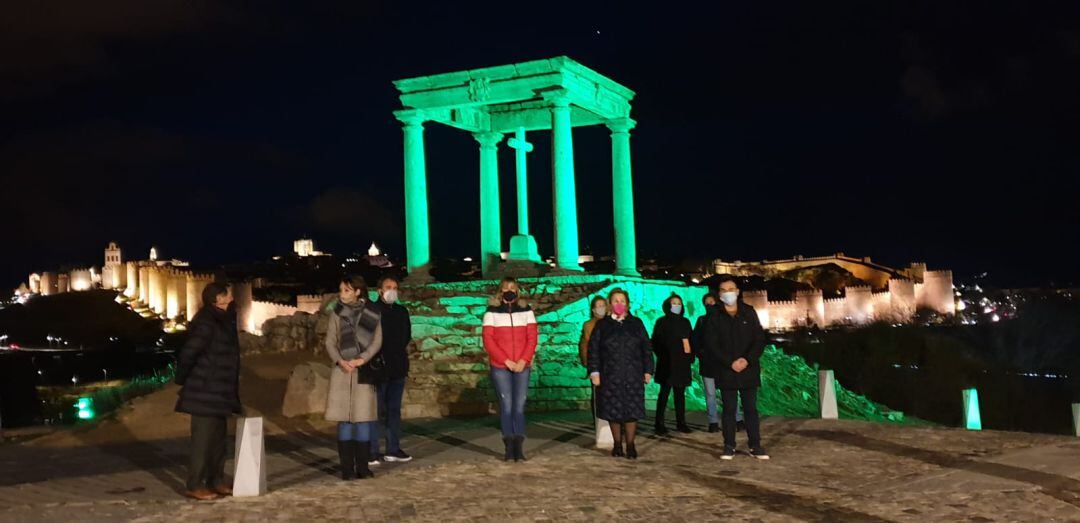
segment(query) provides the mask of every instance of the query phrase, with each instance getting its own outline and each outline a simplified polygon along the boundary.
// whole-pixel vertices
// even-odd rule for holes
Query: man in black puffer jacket
[[[188,339],[180,351],[177,364],[176,381],[181,387],[175,411],[191,414],[191,455],[189,465],[186,496],[200,500],[211,500],[231,493],[231,488],[225,483],[224,466],[226,455],[226,417],[242,412],[239,397],[239,380],[240,360],[236,316],[229,287],[217,282],[207,285],[202,294],[203,306],[190,323]]]

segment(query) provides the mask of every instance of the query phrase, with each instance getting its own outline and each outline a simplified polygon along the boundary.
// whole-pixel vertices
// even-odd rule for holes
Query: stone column
[[[474,133],[474,138],[480,143],[480,226],[481,236],[480,241],[481,251],[480,255],[483,275],[488,275],[490,266],[498,261],[501,253],[501,227],[500,198],[498,172],[498,144],[502,139],[502,134],[497,132]]]
[[[556,257],[556,265],[560,270],[582,271],[578,263],[578,234],[572,132],[571,111],[568,98],[563,97],[552,98],[553,168],[553,184]]]
[[[404,137],[404,184],[405,196],[407,267],[410,277],[420,280],[430,279],[429,270],[430,257],[428,211],[425,156],[423,132],[423,116],[419,112],[405,111],[397,114],[398,119],[403,123]]]
[[[607,125],[611,131],[612,149],[613,212],[614,218],[616,275],[639,276],[636,266],[636,244],[630,146],[630,131],[635,125],[635,121],[628,117],[609,121]]]

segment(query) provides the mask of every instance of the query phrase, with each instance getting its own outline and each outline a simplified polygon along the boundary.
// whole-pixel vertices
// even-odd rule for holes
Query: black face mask
[[[517,298],[517,293],[510,291],[506,291],[502,294],[504,302],[509,303],[514,302]]]

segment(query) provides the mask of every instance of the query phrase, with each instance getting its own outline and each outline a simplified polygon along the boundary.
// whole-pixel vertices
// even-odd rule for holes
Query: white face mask
[[[598,306],[592,310],[593,314],[595,318],[602,318],[607,315],[607,311],[606,307]]]
[[[737,301],[738,297],[738,291],[729,291],[727,292],[722,292],[720,295],[720,299],[725,305],[730,306],[735,305]]]
[[[384,291],[382,298],[385,303],[390,304],[395,303],[398,299],[398,291],[395,289],[392,289]]]
[[[677,315],[682,313],[682,305],[673,304],[671,305],[670,306],[670,312]]]

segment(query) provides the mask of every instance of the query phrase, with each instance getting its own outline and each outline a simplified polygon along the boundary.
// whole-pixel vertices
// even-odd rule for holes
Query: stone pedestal
[[[530,235],[523,235],[519,234],[511,237],[510,244],[509,260],[522,261],[527,261],[535,263],[541,262],[535,238]]]
[[[267,491],[267,480],[263,422],[263,417],[238,418],[236,429],[235,460],[235,468],[233,490],[233,497],[246,497],[264,495]]]
[[[819,380],[819,395],[820,415],[822,419],[838,419],[838,410],[836,398],[834,370],[820,370],[818,374]]]

